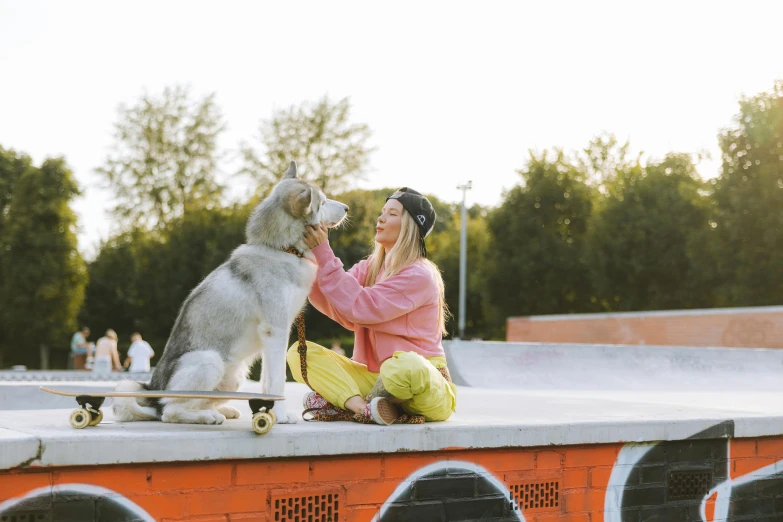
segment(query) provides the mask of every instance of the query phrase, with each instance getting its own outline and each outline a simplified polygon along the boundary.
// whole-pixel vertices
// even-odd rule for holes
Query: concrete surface
[[[5,469],[21,466],[59,466],[324,455],[432,451],[447,448],[491,448],[684,439],[724,421],[734,421],[736,438],[783,434],[783,393],[662,394],[655,392],[555,391],[474,389],[465,387],[459,390],[459,411],[449,421],[422,425],[385,427],[344,422],[335,423],[301,422],[291,425],[276,425],[268,435],[258,436],[250,431],[249,408],[243,401],[233,404],[245,414],[241,419],[227,421],[223,426],[177,425],[154,422],[112,423],[111,409],[106,408],[104,423],[96,427],[77,431],[68,424],[70,409],[27,411],[0,411],[0,466]],[[300,403],[307,387],[289,382],[286,393],[292,407]],[[254,389],[258,382],[242,389]]]
[[[517,316],[536,321],[551,321],[574,320],[598,318],[617,318],[636,317],[640,318],[651,317],[701,316],[706,315],[762,314],[771,313],[783,313],[783,306],[758,306],[756,307],[736,307],[716,308],[673,310],[667,310],[636,312],[587,313],[583,314],[561,314],[526,316]],[[508,319],[513,319],[517,317],[511,317]]]
[[[783,434],[783,352],[772,350],[632,347],[459,342],[447,344],[451,373],[459,384],[457,413],[447,422],[385,427],[344,422],[276,425],[268,435],[256,436],[250,429],[250,411],[245,401],[232,404],[243,412],[243,418],[229,421],[221,426],[175,425],[157,422],[113,423],[111,409],[106,406],[104,423],[96,427],[75,431],[67,422],[75,400],[62,409],[0,411],[0,469],[28,466],[58,466],[375,453],[430,451],[448,448],[491,448],[673,440],[685,439],[726,421],[733,422],[733,437],[757,437]],[[290,382],[285,389],[290,409],[300,409],[306,386]],[[258,383],[248,380],[242,391],[260,391]],[[29,387],[25,393],[36,392],[43,399],[54,397]]]
[[[148,381],[151,377],[151,373],[137,373],[131,374],[126,372],[94,373],[90,371],[82,370],[30,370],[26,371],[4,370],[0,370],[0,382],[38,381],[118,381],[130,378],[142,381]]]
[[[597,390],[694,391],[783,391],[783,350],[777,349],[686,347],[621,345],[566,344],[453,341],[444,343],[450,371],[455,382],[461,385],[499,389],[554,390]]]

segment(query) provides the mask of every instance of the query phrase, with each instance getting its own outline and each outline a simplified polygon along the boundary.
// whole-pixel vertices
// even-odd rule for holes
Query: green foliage
[[[614,179],[623,180],[615,185],[600,206],[601,210],[592,218],[587,244],[595,289],[593,300],[598,302],[602,310],[613,311],[676,309],[709,306],[711,290],[704,277],[702,264],[707,260],[698,251],[709,230],[707,199],[698,192],[703,186],[688,155],[669,155],[663,162],[650,164],[645,168],[633,164]]]
[[[0,364],[26,364],[34,367],[38,365],[40,346],[58,350],[69,350],[69,339],[76,327],[76,317],[83,300],[86,277],[85,265],[77,250],[76,217],[69,206],[70,200],[80,192],[63,159],[46,159],[40,168],[31,167],[28,157],[16,156],[11,152],[3,152],[2,164],[4,184],[2,199],[5,204],[3,233],[0,237],[0,303],[0,358]],[[8,186],[14,186],[11,195],[5,191]]]
[[[491,243],[487,223],[487,209],[476,205],[467,211],[467,235],[466,312],[465,338],[488,338],[493,336],[491,328],[483,311],[486,309],[484,285],[487,276],[485,259]],[[446,324],[451,338],[458,334],[459,294],[460,232],[461,227],[460,204],[451,206],[449,215],[438,214],[439,221],[443,221],[441,230],[435,230],[427,239],[429,258],[440,268],[444,280],[446,301],[453,318]],[[495,337],[499,338],[499,331]]]
[[[115,123],[114,144],[104,166],[96,170],[114,191],[116,202],[113,212],[125,225],[150,227],[156,225],[164,225],[194,209],[214,206],[219,200],[221,189],[215,178],[217,158],[217,140],[225,125],[213,94],[193,101],[188,89],[180,87],[165,88],[161,98],[144,94],[133,107],[119,107],[119,120]]]
[[[771,90],[741,101],[735,126],[723,132],[719,137],[722,154],[722,173],[715,181],[713,196],[715,207],[714,223],[717,240],[715,257],[716,273],[719,283],[719,305],[746,306],[780,304],[783,299],[783,281],[779,276],[783,262],[783,150],[783,81],[778,81]]]
[[[17,153],[12,150],[7,150],[0,147],[0,239],[4,234],[5,226],[11,207],[15,187],[18,180],[25,172],[32,168],[32,162],[28,155]],[[0,280],[3,278],[0,272]]]
[[[0,289],[6,277],[3,272],[6,251],[6,225],[9,215],[16,185],[20,177],[26,172],[32,168],[32,162],[29,156],[11,150],[7,150],[0,147]],[[14,343],[9,334],[9,323],[10,317],[0,312],[0,368],[3,368],[3,352]],[[3,299],[0,295],[0,303]]]
[[[531,154],[527,167],[519,172],[523,182],[509,191],[499,207],[489,213],[488,228],[491,237],[486,255],[484,311],[492,336],[503,330],[507,316],[576,312],[585,310],[591,294],[588,268],[583,252],[587,224],[591,214],[594,190],[585,183],[585,173],[567,161],[561,152],[552,157],[545,152],[538,156]]]
[[[244,227],[250,210],[245,205],[227,208],[197,209],[175,220],[154,235],[141,229],[133,229],[104,243],[98,256],[89,266],[90,279],[85,307],[80,320],[99,332],[112,327],[120,336],[122,347],[132,332],[139,331],[156,350],[156,357],[160,355],[182,304],[192,289],[215,268],[227,260],[233,250],[244,242]]]
[[[315,103],[306,102],[275,113],[270,120],[263,121],[261,125],[260,152],[245,142],[241,147],[244,160],[242,172],[251,176],[259,186],[259,193],[265,196],[286,171],[292,158],[297,161],[301,177],[316,184],[329,195],[346,190],[357,180],[362,179],[367,170],[369,158],[374,149],[366,144],[372,133],[367,124],[350,123],[350,101],[346,98],[333,103],[325,96]]]
[[[583,180],[592,185],[599,188],[599,191],[605,194],[609,193],[621,197],[624,188],[632,184],[639,177],[641,168],[640,157],[630,159],[629,154],[630,142],[620,144],[614,135],[608,134],[602,134],[591,140],[586,148],[570,160],[563,159],[572,165],[574,169],[582,173]]]

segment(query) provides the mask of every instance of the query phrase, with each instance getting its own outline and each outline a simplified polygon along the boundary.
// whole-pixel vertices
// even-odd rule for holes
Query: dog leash
[[[307,354],[306,336],[304,312],[304,309],[300,311],[295,320],[295,324],[297,329],[298,341],[298,345],[297,350],[300,357],[300,369],[303,380],[311,390],[313,389],[309,382],[307,375],[306,352]],[[304,258],[304,254],[294,247],[288,247],[283,251],[295,255],[300,258]]]
[[[300,358],[300,369],[303,380],[312,391],[313,389],[308,380],[307,375],[307,366],[306,361],[307,347],[305,339],[305,328],[304,311],[300,311],[295,320],[298,334],[298,348],[297,348]]]

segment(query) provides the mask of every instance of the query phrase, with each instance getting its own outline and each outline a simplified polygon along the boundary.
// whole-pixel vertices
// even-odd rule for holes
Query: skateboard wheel
[[[80,408],[73,411],[70,417],[70,423],[73,427],[77,429],[81,429],[85,428],[90,425],[90,423],[92,420],[90,412],[86,409]]]
[[[95,426],[101,422],[103,418],[103,412],[99,410],[98,411],[97,413],[90,411],[91,421],[88,426]]]
[[[252,425],[254,432],[260,435],[264,434],[270,431],[274,423],[272,416],[270,414],[261,412],[263,413],[257,413],[253,415]]]
[[[274,411],[275,410],[270,410],[266,413],[271,416],[272,420],[272,424],[276,424],[277,422],[277,417]]]

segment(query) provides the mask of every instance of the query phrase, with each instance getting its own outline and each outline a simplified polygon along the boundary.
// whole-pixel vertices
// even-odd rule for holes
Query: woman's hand
[[[328,240],[328,228],[322,224],[316,225],[307,225],[304,237],[304,241],[308,248],[312,249]]]

